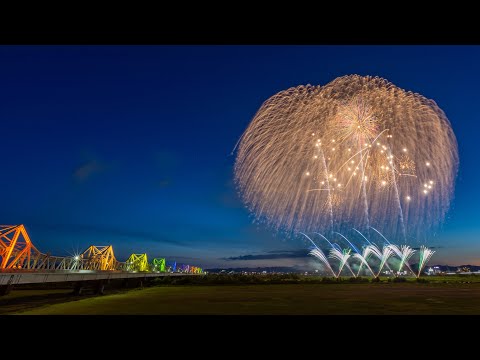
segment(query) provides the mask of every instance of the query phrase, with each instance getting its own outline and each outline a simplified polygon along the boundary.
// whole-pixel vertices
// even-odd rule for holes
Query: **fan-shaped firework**
[[[389,237],[399,235],[403,240],[408,236],[419,237],[442,221],[449,206],[458,165],[457,143],[449,122],[444,113],[434,102],[420,95],[399,88],[382,78],[352,75],[338,78],[325,86],[298,86],[276,94],[263,104],[240,139],[235,166],[235,178],[245,203],[259,220],[264,220],[275,228],[291,232],[304,231],[341,231],[344,226],[361,228],[378,227]]]

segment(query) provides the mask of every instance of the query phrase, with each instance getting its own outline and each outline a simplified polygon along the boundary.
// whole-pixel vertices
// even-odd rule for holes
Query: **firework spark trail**
[[[314,256],[322,262],[332,273],[334,277],[338,277],[334,271],[331,267],[326,256],[324,254],[319,248],[317,248],[312,250],[308,253]]]
[[[315,233],[319,235],[329,243],[332,249],[339,249],[341,252],[341,248],[337,245],[339,244],[333,244],[326,238],[322,235],[318,233]],[[310,237],[305,234],[301,232],[300,233],[300,234],[305,236],[315,247],[317,249],[320,251],[322,251],[321,250]]]
[[[396,245],[390,244],[387,246],[390,247],[395,254],[399,257],[400,261],[400,263],[398,269],[398,273],[400,273],[404,265],[414,274],[416,273],[411,269],[411,268],[408,262],[410,258],[415,252],[415,250],[414,250],[408,246],[404,245],[403,244],[400,248]]]
[[[303,233],[299,233],[305,236],[313,245],[315,248],[310,251],[309,254],[314,256],[318,259],[332,272],[333,276],[337,277],[335,273],[331,267],[326,256],[325,256],[323,252],[308,235],[307,235]],[[331,245],[332,249],[336,249],[335,248],[329,240],[322,235],[318,234],[319,235],[323,238]]]
[[[360,260],[360,265],[357,274],[358,277],[360,273],[362,268],[362,265],[366,265],[369,270],[374,277],[375,275],[375,274],[368,263],[368,257],[369,253],[367,248],[364,248],[363,253],[364,254],[357,253],[352,256],[354,258],[356,258]]]
[[[373,227],[369,227],[372,229],[376,232],[385,240],[388,245],[390,245],[391,244],[387,238],[379,231],[375,228]]]
[[[409,246],[403,245],[401,247],[402,259],[401,263],[399,267],[399,273],[401,270],[404,263],[412,273],[414,273],[408,261],[409,261],[410,257],[415,253],[415,250],[411,249]]]
[[[348,243],[356,253],[360,253],[360,252],[355,245],[354,245],[343,235],[337,232],[334,233],[337,234],[347,241]]]
[[[334,247],[334,246],[326,237],[321,234],[317,232],[315,232],[313,233],[318,235],[328,242],[333,249]]]
[[[340,251],[342,251],[341,247],[336,243],[331,243],[326,237],[319,233],[315,232],[313,233],[316,234],[320,236],[329,243],[332,248],[335,249],[335,248],[339,250]]]
[[[435,102],[420,95],[399,88],[382,78],[352,75],[338,78],[324,86],[300,86],[283,91],[265,101],[239,140],[234,170],[236,184],[243,200],[258,221],[263,221],[275,229],[291,234],[318,231],[324,233],[341,232],[348,227],[363,228],[368,220],[368,230],[372,227],[380,228],[388,238],[423,239],[440,225],[450,205],[458,166],[457,143],[448,119]]]
[[[357,276],[358,275],[354,273],[354,272],[348,263],[348,262],[349,261],[345,262],[345,265],[352,275],[352,276],[356,278]],[[351,259],[351,256],[350,257]]]
[[[353,230],[360,234],[367,242],[369,245],[372,245],[372,243],[358,230],[354,228],[353,229]]]
[[[388,264],[388,261],[389,257],[393,255],[393,251],[387,246],[386,245],[383,249],[382,254],[382,258],[379,271],[377,275],[378,277],[380,273],[383,267],[383,266],[387,266],[387,267],[392,273],[392,270]]]
[[[341,251],[335,248],[336,249],[331,249],[329,253],[329,257],[332,258],[337,259],[339,262],[339,268],[338,273],[336,277],[340,276],[341,272],[346,264],[350,256],[350,249],[345,249]],[[349,266],[346,267],[351,271],[351,272],[354,277],[355,275]]]
[[[370,253],[370,252],[368,249],[368,247],[364,247],[362,256],[365,260],[365,264],[366,262],[368,257]],[[359,234],[366,240],[369,245],[372,245],[372,243],[358,230],[354,228],[352,229],[355,231]],[[359,267],[359,269],[357,275],[359,274],[361,270],[363,265],[363,261],[362,261]],[[373,275],[373,272],[369,265],[369,268]]]
[[[305,236],[313,245],[315,248],[320,250],[319,248],[311,238],[305,234],[301,232],[300,233],[300,234]]]
[[[436,252],[422,245],[419,252],[419,259],[418,277],[420,276],[421,272],[424,267],[428,262],[431,257],[431,256]]]
[[[339,119],[338,123],[340,132],[347,131],[348,135],[344,136],[343,140],[347,139],[349,135],[354,137],[360,156],[361,181],[363,202],[364,202],[364,213],[367,232],[370,224],[369,215],[368,200],[366,190],[365,171],[364,160],[366,165],[366,159],[364,159],[365,154],[361,154],[364,151],[366,144],[370,142],[375,133],[376,128],[372,111],[367,107],[362,98],[356,98],[351,102],[354,104],[346,104],[339,112]],[[367,131],[358,131],[359,127]],[[354,172],[348,182],[352,179]]]
[[[334,230],[334,223],[333,206],[331,192],[329,181],[327,163],[326,165],[325,156],[323,150],[320,151],[324,169],[324,174],[327,187],[328,195],[328,200],[327,198],[328,204],[328,208],[329,210],[331,227],[330,231],[333,232]]]
[[[404,260],[402,252],[397,245],[390,244],[388,245],[387,245],[393,252],[400,260],[400,264],[397,271],[400,272],[403,265]]]
[[[393,252],[388,246],[384,247],[382,252],[376,245],[370,245],[368,246],[367,247],[366,256],[368,257],[370,253],[375,255],[380,261],[379,269],[377,275],[376,274],[377,278],[380,275],[381,271],[385,265],[391,272],[392,270],[388,264],[387,260],[393,253]]]
[[[370,223],[369,215],[368,202],[365,180],[365,168],[363,162],[363,157],[361,157],[360,160],[360,167],[362,170],[362,177],[361,181],[362,185],[362,193],[364,204],[364,210],[366,221],[366,226],[367,232],[369,231]]]
[[[391,173],[392,175],[395,192],[395,198],[399,212],[400,222],[401,225],[404,242],[406,242],[406,230],[403,216],[403,212],[400,200],[400,198],[397,181],[396,178],[395,169],[396,171],[394,162],[391,159],[389,162],[391,165]],[[394,158],[389,147],[389,152],[388,152],[390,159]]]

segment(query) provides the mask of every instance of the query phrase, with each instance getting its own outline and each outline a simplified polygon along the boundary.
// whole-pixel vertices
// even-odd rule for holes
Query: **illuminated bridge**
[[[203,274],[203,270],[199,267],[185,264],[169,263],[163,258],[154,258],[150,264],[146,254],[132,254],[124,263],[116,260],[112,245],[104,246],[90,246],[81,254],[68,257],[53,256],[48,253],[42,253],[32,243],[24,225],[0,225],[0,295],[7,293],[13,285],[56,282],[75,282],[79,289],[86,282],[95,282],[99,287],[99,291],[103,293],[103,283],[106,281],[122,279],[126,281],[129,279],[146,280],[162,276],[177,276]]]

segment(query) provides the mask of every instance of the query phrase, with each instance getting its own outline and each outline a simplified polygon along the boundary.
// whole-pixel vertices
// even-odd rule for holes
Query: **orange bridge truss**
[[[80,255],[69,257],[64,257],[54,256],[40,252],[32,243],[24,225],[0,225],[0,270],[11,269],[52,270],[120,270],[124,264],[115,259],[112,246],[90,246]]]

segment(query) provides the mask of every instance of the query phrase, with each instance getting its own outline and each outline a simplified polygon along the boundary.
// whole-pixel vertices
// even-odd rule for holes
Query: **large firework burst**
[[[307,85],[288,89],[273,96],[263,104],[240,139],[235,166],[235,178],[243,200],[258,220],[264,220],[275,228],[290,232],[303,231],[340,231],[343,226],[355,226],[359,228],[377,227],[390,236],[401,235],[404,239],[408,236],[418,237],[435,228],[443,219],[449,207],[458,165],[457,143],[447,117],[434,101],[399,88],[382,78],[352,75],[338,78],[323,87]]]

